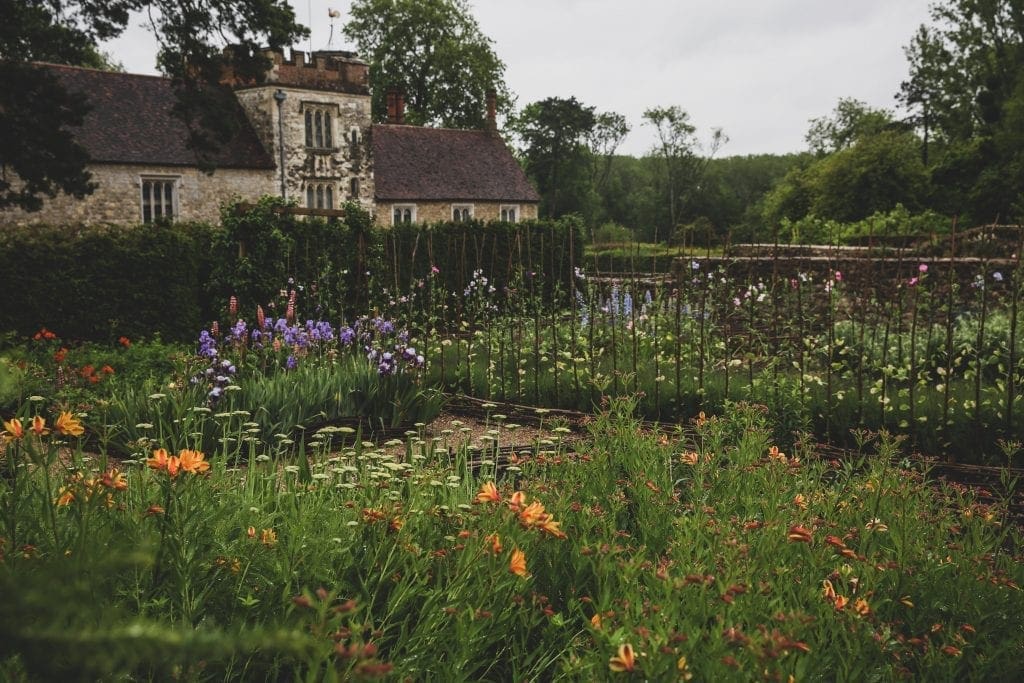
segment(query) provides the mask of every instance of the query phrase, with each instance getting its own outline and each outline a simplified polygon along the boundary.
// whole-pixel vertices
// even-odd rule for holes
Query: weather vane
[[[328,50],[332,49],[333,42],[334,26],[334,20],[341,16],[341,12],[332,8],[328,8],[328,15],[330,19],[330,28],[329,39],[327,45]]]

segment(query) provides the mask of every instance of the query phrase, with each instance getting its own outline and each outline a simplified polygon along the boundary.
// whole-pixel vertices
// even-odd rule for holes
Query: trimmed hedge
[[[223,319],[230,295],[238,296],[242,317],[252,318],[257,304],[267,307],[267,315],[283,315],[288,292],[295,289],[300,316],[337,321],[343,315],[360,315],[381,298],[382,291],[408,292],[417,282],[430,277],[433,265],[448,292],[461,292],[479,268],[499,290],[528,281],[540,283],[543,296],[569,292],[574,267],[582,263],[582,226],[577,219],[518,223],[447,223],[379,228],[371,225],[369,215],[355,204],[347,204],[345,221],[289,215],[282,200],[269,197],[244,210],[229,205],[222,214],[222,226],[195,224],[6,227],[0,231],[0,287],[6,296],[0,311],[0,330],[28,337],[44,326],[66,339],[112,343],[122,335],[134,339],[158,336],[167,341],[192,341],[209,320]]]
[[[0,330],[28,336],[45,326],[65,338],[98,341],[113,341],[122,335],[133,339],[158,335],[169,341],[191,338],[201,321],[207,317],[205,286],[210,268],[209,251],[213,229],[203,224],[151,225],[128,227],[98,226],[33,226],[0,230],[0,288],[6,295],[0,311]]]

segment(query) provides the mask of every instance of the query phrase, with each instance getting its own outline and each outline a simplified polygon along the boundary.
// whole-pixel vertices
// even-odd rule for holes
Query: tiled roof
[[[86,116],[82,127],[75,132],[76,139],[87,151],[94,162],[187,166],[198,166],[197,154],[188,147],[188,131],[184,122],[171,113],[177,98],[169,78],[102,71],[92,69],[54,65],[44,65],[68,91],[85,93],[92,108]],[[262,145],[239,105],[235,102],[239,125],[233,139],[222,145],[209,157],[216,167],[267,169],[276,167],[273,160]]]
[[[469,201],[497,201],[538,202],[539,195],[500,137],[487,131],[443,129],[391,124],[373,126],[374,183],[376,199],[380,201]]]

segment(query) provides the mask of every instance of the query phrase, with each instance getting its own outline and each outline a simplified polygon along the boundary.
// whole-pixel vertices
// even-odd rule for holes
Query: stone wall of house
[[[537,219],[537,203],[490,202],[382,202],[377,205],[375,219],[380,225],[392,225],[394,210],[396,206],[407,207],[415,206],[415,222],[422,223],[449,222],[453,217],[453,206],[472,206],[472,219],[486,222],[500,220],[502,207],[516,207],[519,221]]]
[[[137,224],[142,222],[142,182],[144,178],[164,178],[174,180],[177,195],[175,201],[178,219],[218,223],[220,206],[236,197],[253,202],[263,195],[275,193],[273,170],[231,169],[218,169],[211,175],[207,175],[195,168],[164,166],[150,166],[111,164],[95,164],[87,167],[98,186],[92,194],[80,199],[61,194],[54,198],[45,200],[43,210],[36,212],[26,212],[15,210],[0,212],[0,226],[38,223],[61,224],[98,223]]]
[[[284,153],[284,184],[287,198],[296,200],[300,206],[307,206],[307,187],[332,188],[333,209],[350,200],[357,201],[369,210],[373,208],[374,186],[370,149],[371,103],[367,81],[367,64],[342,52],[314,53],[312,61],[307,63],[303,53],[295,51],[293,55],[294,61],[283,61],[278,53],[271,55],[275,63],[265,85],[237,89],[236,94],[262,142],[279,166],[283,139]],[[331,145],[307,145],[306,111],[331,115]],[[279,107],[275,94],[279,92],[285,96]],[[280,194],[281,178],[278,174],[276,194]],[[279,111],[283,125],[279,127]]]

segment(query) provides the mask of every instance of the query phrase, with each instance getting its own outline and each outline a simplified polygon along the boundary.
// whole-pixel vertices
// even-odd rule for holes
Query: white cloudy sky
[[[633,129],[620,151],[637,155],[645,153],[654,141],[650,127],[642,125],[642,111],[653,106],[678,105],[688,111],[706,140],[712,127],[722,127],[730,140],[720,155],[800,152],[809,119],[828,114],[840,97],[854,97],[876,107],[895,108],[894,95],[908,72],[903,50],[917,26],[927,21],[929,0],[469,0],[482,31],[493,40],[496,53],[506,64],[506,82],[521,106],[549,96],[573,97],[600,110],[624,113]],[[353,49],[338,36],[348,5],[348,0],[291,0],[300,22],[312,26],[312,39],[298,48],[326,49],[329,33],[328,7],[342,11],[332,48]],[[126,34],[106,47],[130,72],[154,73],[155,44],[136,19]]]

